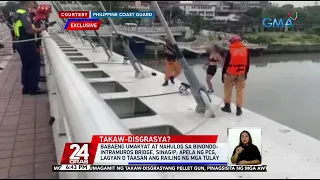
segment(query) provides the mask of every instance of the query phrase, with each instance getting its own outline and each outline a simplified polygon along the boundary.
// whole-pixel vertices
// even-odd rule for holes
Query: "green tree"
[[[247,11],[246,15],[253,19],[254,22],[260,21],[262,17],[263,11],[263,9],[261,8],[253,7],[255,8],[251,8]]]
[[[197,15],[188,15],[190,16],[186,16],[185,19],[185,24],[187,25],[193,30],[194,34],[198,34],[202,28],[203,22],[203,20],[201,16]]]
[[[281,7],[281,8],[285,10],[286,11],[292,11],[294,9],[294,5],[290,4],[286,4]]]
[[[104,9],[105,7],[106,11],[110,11],[117,12],[123,8],[123,6],[121,2],[122,1],[101,1],[104,6]],[[99,10],[102,10],[98,2],[96,1],[81,1],[81,3],[86,4],[91,4],[97,6]]]
[[[170,7],[172,8],[167,8],[164,10],[164,14],[163,14],[166,20],[171,24],[170,19],[174,25],[175,23],[173,22],[175,22],[179,19],[183,21],[185,17],[185,15],[183,11],[184,10],[182,10],[178,7]]]

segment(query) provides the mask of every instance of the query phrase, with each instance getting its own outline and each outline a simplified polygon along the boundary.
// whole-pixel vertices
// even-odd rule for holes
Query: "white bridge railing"
[[[45,57],[47,81],[47,85],[49,93],[50,109],[51,116],[55,118],[52,129],[55,143],[58,163],[60,163],[65,143],[68,142],[91,142],[92,135],[128,135],[132,133],[121,124],[119,119],[111,109],[82,75],[56,43],[45,30],[42,34],[45,51]],[[95,173],[83,172],[60,172],[60,178],[74,179],[75,178],[95,179],[116,178],[122,178],[127,179],[143,175],[138,173],[126,173],[104,172]],[[143,176],[149,176],[155,178],[160,179],[157,173],[148,173],[148,175],[144,174]]]

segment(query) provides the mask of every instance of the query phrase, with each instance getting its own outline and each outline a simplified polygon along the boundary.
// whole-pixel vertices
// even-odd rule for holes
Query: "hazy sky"
[[[280,6],[286,4],[291,4],[295,6],[296,7],[310,6],[311,4],[311,6],[315,4],[315,1],[271,1],[272,3],[276,3],[280,5]],[[317,3],[320,5],[320,2]]]
[[[280,5],[281,6],[285,4],[291,4],[295,6],[296,7],[300,7],[314,5],[315,3],[315,1],[271,1],[272,3],[276,3]],[[179,1],[182,2],[186,3],[189,2],[193,2],[191,1]],[[320,6],[320,1],[318,3]]]

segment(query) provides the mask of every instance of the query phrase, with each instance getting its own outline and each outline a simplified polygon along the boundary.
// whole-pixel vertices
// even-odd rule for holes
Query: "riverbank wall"
[[[291,53],[307,53],[320,52],[320,44],[298,44],[300,45],[293,44],[289,44],[285,45],[281,44],[270,44],[267,49],[263,51],[263,54],[274,54]]]

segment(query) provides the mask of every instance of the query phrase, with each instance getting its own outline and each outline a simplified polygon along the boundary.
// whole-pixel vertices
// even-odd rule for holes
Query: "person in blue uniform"
[[[15,35],[17,41],[22,41],[17,43],[16,42],[16,47],[21,59],[22,63],[22,70],[21,75],[23,87],[22,94],[28,94],[33,95],[46,93],[46,91],[41,90],[38,86],[39,80],[40,62],[38,56],[37,58],[36,45],[34,39],[36,33],[39,33],[46,29],[44,25],[39,28],[35,28],[33,25],[29,15],[28,10],[32,8],[32,1],[20,1],[20,8],[16,12],[14,27],[14,31]]]

